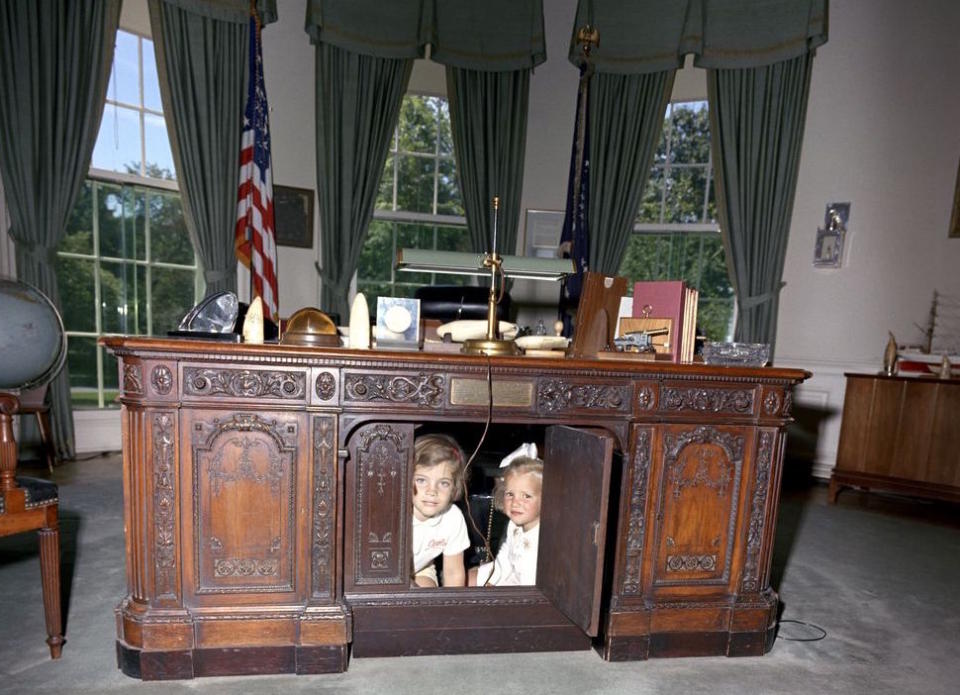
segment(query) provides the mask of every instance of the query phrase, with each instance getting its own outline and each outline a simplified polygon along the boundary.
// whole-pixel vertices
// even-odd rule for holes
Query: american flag
[[[235,250],[237,257],[251,271],[252,297],[260,296],[264,305],[264,315],[278,320],[277,265],[268,112],[262,65],[259,22],[254,14],[250,17],[249,86],[241,136],[240,175],[238,194],[237,219],[235,230]]]

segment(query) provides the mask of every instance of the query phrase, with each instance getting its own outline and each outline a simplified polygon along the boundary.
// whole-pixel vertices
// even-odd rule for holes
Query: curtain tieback
[[[57,249],[45,246],[41,244],[23,243],[22,246],[24,255],[35,262],[43,264],[55,265],[57,258]]]
[[[767,303],[777,298],[780,292],[786,283],[782,282],[773,290],[761,294],[748,296],[738,301],[741,310],[745,311],[755,308],[760,305]]]
[[[345,294],[349,289],[349,278],[345,281],[337,280],[332,278],[326,273],[323,270],[319,263],[315,261],[315,267],[317,272],[320,276],[323,283],[328,286],[333,294]]]
[[[220,270],[204,270],[204,279],[206,283],[216,283],[224,281],[235,275],[237,269],[233,268],[234,269]]]

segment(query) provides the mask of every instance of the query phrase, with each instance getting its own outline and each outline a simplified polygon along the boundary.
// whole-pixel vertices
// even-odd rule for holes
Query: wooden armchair
[[[48,643],[52,659],[60,658],[63,641],[60,600],[60,556],[58,518],[58,487],[52,482],[40,479],[16,476],[17,448],[13,433],[12,416],[18,412],[19,405],[18,398],[12,393],[0,392],[0,537],[37,529],[39,538],[42,591]]]

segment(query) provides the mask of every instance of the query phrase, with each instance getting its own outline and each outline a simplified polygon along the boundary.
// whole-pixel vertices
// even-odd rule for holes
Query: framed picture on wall
[[[273,188],[274,199],[276,240],[278,245],[308,248],[313,247],[313,220],[314,190],[276,185]]]
[[[958,171],[955,189],[950,225],[948,235],[949,238],[960,238],[960,167],[958,167]]]

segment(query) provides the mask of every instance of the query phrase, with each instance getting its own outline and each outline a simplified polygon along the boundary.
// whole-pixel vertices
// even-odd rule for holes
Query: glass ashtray
[[[770,345],[766,343],[707,342],[702,349],[702,356],[705,364],[719,365],[753,366],[757,367],[766,365],[769,361],[770,355]]]

